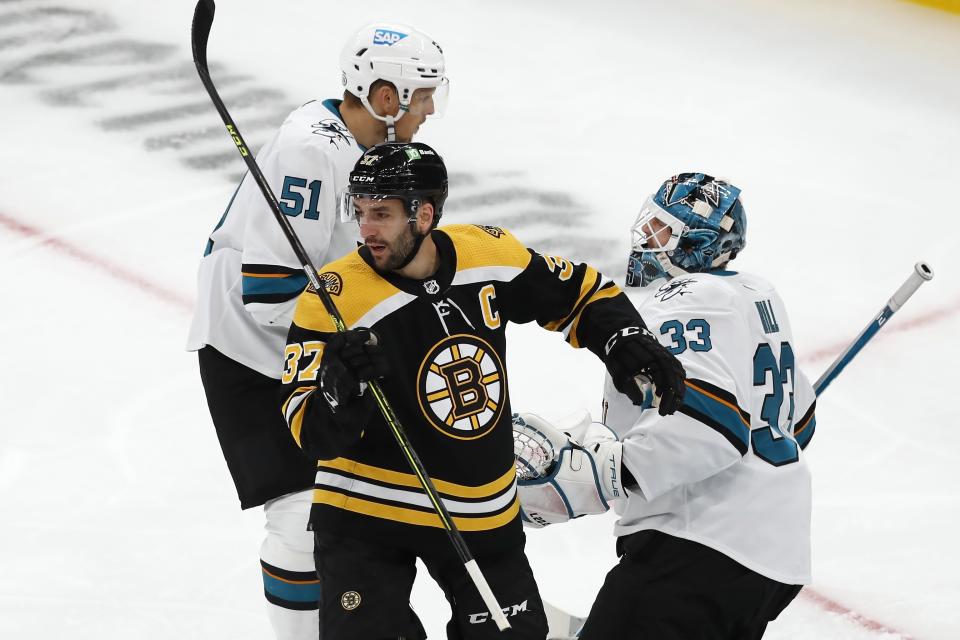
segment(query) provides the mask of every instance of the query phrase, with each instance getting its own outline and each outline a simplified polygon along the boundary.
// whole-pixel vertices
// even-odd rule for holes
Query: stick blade
[[[205,71],[207,67],[207,60],[206,51],[215,11],[215,0],[198,0],[194,14],[191,31],[191,41],[194,61],[198,68]]]

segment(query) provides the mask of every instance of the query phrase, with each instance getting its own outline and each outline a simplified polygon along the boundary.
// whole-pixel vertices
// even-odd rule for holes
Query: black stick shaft
[[[331,317],[338,332],[346,331],[345,323],[324,284],[319,279],[316,270],[291,224],[280,210],[278,201],[217,91],[209,75],[206,52],[215,10],[214,0],[199,0],[196,6],[192,27],[191,40],[195,64],[202,83],[231,136],[251,175],[256,182],[316,293]],[[460,560],[464,563],[500,629],[510,628],[485,579],[479,571],[466,543],[445,506],[380,386],[375,380],[368,384],[384,418],[401,449],[411,469],[418,478],[451,541]]]

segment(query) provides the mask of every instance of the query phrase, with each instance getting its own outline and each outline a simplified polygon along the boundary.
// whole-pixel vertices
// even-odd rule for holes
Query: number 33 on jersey
[[[639,528],[654,528],[717,548],[749,568],[788,584],[809,582],[809,543],[810,481],[802,450],[810,441],[815,428],[815,395],[812,387],[797,365],[787,311],[773,287],[759,278],[746,274],[722,271],[677,277],[657,288],[656,284],[630,294],[652,330],[682,363],[688,376],[683,406],[673,415],[661,418],[655,411],[638,412],[628,399],[615,390],[608,376],[605,384],[604,421],[624,441],[623,462],[636,478],[643,500],[632,500],[622,515],[620,536]]]

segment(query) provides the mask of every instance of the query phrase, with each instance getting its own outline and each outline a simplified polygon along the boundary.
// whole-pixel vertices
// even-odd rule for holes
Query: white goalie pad
[[[609,501],[625,496],[621,483],[621,465],[622,447],[610,429],[601,423],[589,421],[589,414],[583,411],[576,420],[562,420],[569,430],[566,434],[547,420],[533,414],[520,414],[514,417],[514,442],[524,442],[528,458],[523,461],[523,467],[518,454],[518,488],[523,520],[527,526],[537,528],[587,515],[603,513],[609,510]]]

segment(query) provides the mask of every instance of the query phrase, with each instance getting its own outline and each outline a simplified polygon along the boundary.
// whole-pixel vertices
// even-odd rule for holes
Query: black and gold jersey
[[[590,266],[529,250],[507,231],[490,226],[450,225],[431,232],[441,262],[437,273],[421,281],[376,271],[365,247],[326,266],[321,275],[348,328],[369,327],[375,331],[390,362],[391,374],[381,381],[383,391],[460,530],[468,537],[520,536],[506,364],[506,324],[536,321],[546,329],[561,332],[573,347],[586,347],[602,358],[604,342],[620,328],[643,325],[640,316],[620,289]],[[311,520],[312,528],[364,537],[424,535],[430,530],[442,532],[441,524],[380,413],[376,413],[355,443],[339,447],[322,395],[316,391],[324,342],[336,328],[318,296],[308,290],[299,300],[285,353],[283,412],[294,439],[311,456],[319,459]]]

